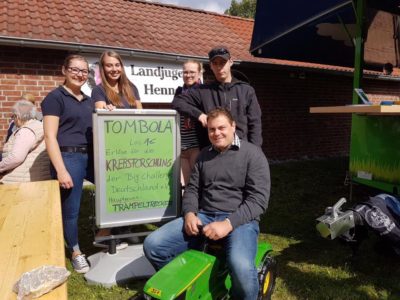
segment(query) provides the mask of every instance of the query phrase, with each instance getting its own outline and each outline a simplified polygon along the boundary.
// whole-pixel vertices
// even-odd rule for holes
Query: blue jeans
[[[232,288],[231,292],[234,299],[238,299],[253,300],[257,298],[259,286],[257,271],[254,261],[256,255],[259,230],[259,225],[256,220],[238,227],[228,235],[225,241],[226,261],[232,280]],[[201,236],[188,236],[184,230],[184,219],[181,217],[164,225],[149,235],[144,242],[144,251],[147,258],[157,270],[161,268],[178,255],[188,249],[200,249],[203,239]],[[228,214],[220,212],[215,213],[209,212],[199,212],[198,217],[204,225],[216,221],[224,220]]]
[[[62,210],[63,226],[64,238],[70,251],[80,251],[78,240],[78,221],[82,191],[83,182],[85,178],[94,183],[94,177],[93,162],[91,158],[88,154],[82,153],[61,152],[61,153],[65,166],[71,177],[74,185],[72,189],[60,189],[62,205]],[[51,174],[54,179],[57,179],[57,174],[53,166],[51,166]]]

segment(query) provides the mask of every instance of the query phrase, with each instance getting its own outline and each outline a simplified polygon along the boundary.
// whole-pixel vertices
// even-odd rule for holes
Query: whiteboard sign
[[[179,186],[180,178],[179,150],[180,146],[178,114],[173,110],[142,110],[120,109],[112,111],[101,110],[94,114],[93,119],[96,196],[96,225],[100,228],[157,222],[175,218],[178,213],[178,205],[180,198]]]

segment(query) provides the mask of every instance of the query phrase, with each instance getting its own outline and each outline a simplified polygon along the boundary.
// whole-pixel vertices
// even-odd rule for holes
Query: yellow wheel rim
[[[265,278],[263,286],[263,295],[265,295],[267,293],[270,282],[271,276],[270,272],[268,271]]]

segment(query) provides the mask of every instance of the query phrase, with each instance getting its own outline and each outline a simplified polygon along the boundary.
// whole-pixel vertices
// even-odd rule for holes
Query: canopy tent
[[[321,1],[299,0],[294,1],[284,0],[258,0],[251,46],[251,53],[255,56],[354,67],[353,89],[361,87],[364,67],[372,69],[382,70],[382,65],[389,62],[399,68],[399,30],[400,0],[327,0]],[[396,116],[380,115],[352,114],[352,121],[350,151],[350,164],[349,168],[352,181],[383,190],[400,196],[400,138],[400,122],[399,118],[400,112],[395,106]],[[353,91],[352,104],[360,103],[357,93]]]
[[[348,0],[329,0],[319,1],[299,0],[295,1],[287,0],[258,0],[250,52],[255,56],[327,64],[350,67],[354,66],[355,56],[356,18],[356,10],[354,1]],[[364,16],[364,63],[370,68],[381,69],[383,64],[389,62],[396,66],[399,66],[399,24],[397,15],[400,15],[400,0],[368,0]]]

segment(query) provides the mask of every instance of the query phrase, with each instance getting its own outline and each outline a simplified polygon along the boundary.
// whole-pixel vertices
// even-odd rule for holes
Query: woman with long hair
[[[81,88],[86,81],[89,73],[88,61],[81,55],[69,55],[65,60],[61,70],[65,80],[63,84],[49,93],[42,102],[43,122],[46,147],[51,163],[51,176],[59,181],[62,205],[62,212],[64,236],[68,248],[71,252],[73,269],[79,273],[86,273],[89,269],[89,265],[79,246],[78,237],[78,219],[84,178],[94,183],[92,146],[93,142],[92,131],[92,115],[94,104],[91,98],[82,92]]]
[[[95,107],[103,109],[126,108],[130,108],[141,109],[142,107],[138,90],[134,84],[129,80],[125,72],[122,60],[119,54],[114,51],[106,51],[100,56],[99,68],[102,82],[92,90],[92,97],[95,102]]]
[[[101,83],[96,86],[92,91],[92,97],[95,103],[95,108],[112,110],[116,108],[123,109],[142,109],[139,93],[137,88],[128,78],[125,72],[122,60],[119,54],[114,51],[106,51],[100,56],[99,67],[101,79]],[[116,234],[130,233],[129,227],[118,227],[111,230],[107,228],[100,229],[96,235],[97,237],[110,235],[111,233]],[[118,238],[116,246],[117,250],[122,250],[129,245],[125,242],[121,242]]]

